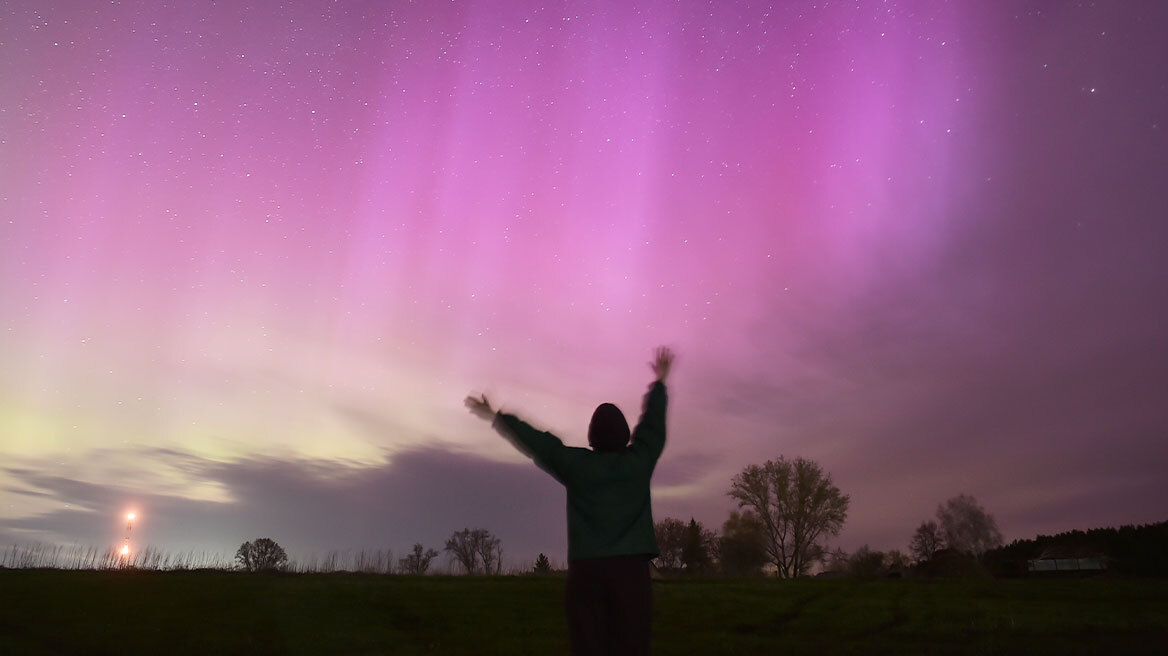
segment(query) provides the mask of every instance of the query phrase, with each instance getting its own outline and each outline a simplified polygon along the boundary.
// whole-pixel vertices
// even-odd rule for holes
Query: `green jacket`
[[[659,553],[654,533],[649,484],[655,465],[664,448],[667,395],[665,385],[656,380],[646,395],[641,419],[633,431],[630,445],[617,452],[597,452],[587,448],[566,447],[553,433],[540,431],[510,414],[498,413],[492,426],[566,487],[569,546],[569,560],[621,555],[647,554],[654,557]]]

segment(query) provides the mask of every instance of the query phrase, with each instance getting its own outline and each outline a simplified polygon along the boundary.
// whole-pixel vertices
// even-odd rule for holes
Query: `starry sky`
[[[10,1],[0,16],[0,543],[120,544],[125,510],[139,511],[136,541],[168,549],[232,553],[242,540],[272,536],[296,558],[332,549],[438,547],[453,530],[482,525],[501,537],[506,561],[567,556],[562,489],[462,406],[473,391],[580,446],[595,405],[615,401],[635,422],[653,348],[667,343],[679,354],[670,384],[669,441],[653,482],[655,513],[720,525],[733,506],[725,491],[743,466],[781,456],[815,458],[853,500],[838,546],[904,549],[913,529],[951,495],[971,493],[995,516],[1007,541],[1039,533],[1168,519],[1168,271],[1163,258],[1167,242],[1168,4],[1153,1],[569,2],[518,0],[339,2]]]

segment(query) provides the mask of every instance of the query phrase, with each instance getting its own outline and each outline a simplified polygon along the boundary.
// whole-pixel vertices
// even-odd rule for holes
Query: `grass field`
[[[566,654],[566,626],[562,612],[563,578],[518,578],[407,577],[351,574],[268,575],[210,572],[0,570],[0,654]],[[654,654],[1102,654],[1106,653],[1163,654],[1168,648],[1168,580],[797,581],[710,581],[655,582]]]

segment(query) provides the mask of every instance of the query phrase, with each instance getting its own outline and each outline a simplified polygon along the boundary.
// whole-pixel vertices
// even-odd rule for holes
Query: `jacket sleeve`
[[[535,463],[562,483],[566,482],[567,469],[566,462],[568,448],[553,433],[537,430],[514,415],[498,412],[491,426],[506,438],[521,452],[533,459]]]
[[[667,392],[664,383],[656,380],[651,386],[644,399],[644,405],[641,417],[633,433],[631,449],[646,459],[650,473],[663,450],[666,438],[665,417],[667,402]]]

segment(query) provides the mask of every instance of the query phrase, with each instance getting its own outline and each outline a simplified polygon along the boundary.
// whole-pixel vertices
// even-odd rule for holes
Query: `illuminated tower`
[[[120,556],[124,567],[128,562],[130,551],[130,536],[132,528],[132,524],[136,516],[135,512],[129,512],[126,517],[127,521],[125,534],[124,543],[120,551]]]

